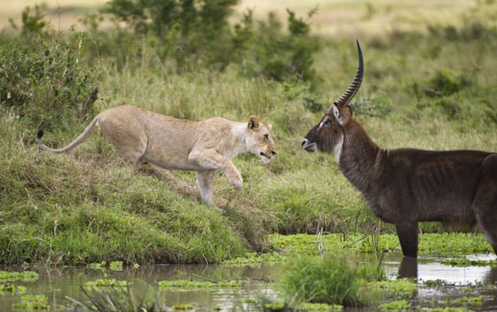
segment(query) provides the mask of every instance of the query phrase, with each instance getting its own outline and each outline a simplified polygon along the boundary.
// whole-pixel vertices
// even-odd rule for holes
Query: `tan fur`
[[[263,125],[256,117],[252,116],[248,123],[236,122],[219,117],[210,118],[205,120],[196,122],[174,118],[128,105],[124,105],[105,110],[98,115],[94,119],[82,134],[66,147],[59,149],[53,149],[46,146],[41,142],[41,134],[38,141],[42,149],[57,153],[67,152],[79,144],[93,132],[94,128],[98,127],[106,138],[111,141],[124,161],[135,168],[143,161],[151,163],[166,169],[188,170],[197,171],[197,177],[202,199],[206,202],[212,204],[213,200],[212,184],[215,172],[219,170],[223,171],[229,183],[238,188],[243,187],[243,181],[240,173],[230,159],[241,153],[250,152],[261,157],[266,164],[276,154],[273,137],[270,131],[271,127]]]

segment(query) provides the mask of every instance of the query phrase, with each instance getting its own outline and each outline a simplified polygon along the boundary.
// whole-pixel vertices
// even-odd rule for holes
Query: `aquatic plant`
[[[298,311],[341,311],[343,308],[343,306],[339,305],[322,304],[318,303],[302,303],[296,307],[297,312]]]
[[[381,311],[401,311],[410,310],[412,305],[410,302],[403,300],[396,300],[398,301],[393,301],[381,304],[380,305],[379,307]]]
[[[136,294],[129,286],[122,287],[113,285],[104,289],[97,287],[93,287],[90,289],[81,288],[89,302],[79,301],[68,297],[72,302],[81,307],[86,311],[93,312],[135,312],[139,311],[148,312],[162,312],[166,311],[166,307],[164,303],[160,302],[158,298],[154,300],[155,292],[152,287],[148,286],[140,293]]]
[[[17,281],[30,282],[38,280],[39,277],[38,273],[30,271],[20,272],[16,272],[0,271],[0,282],[10,282]]]
[[[373,282],[369,285],[372,289],[376,289],[383,293],[386,297],[401,298],[412,298],[415,294],[417,290],[417,285],[414,280],[408,279],[399,278],[394,280],[382,281]]]
[[[423,285],[430,288],[440,288],[448,286],[450,284],[446,281],[441,279],[437,279],[433,280],[427,280],[423,281]]]
[[[178,280],[164,280],[158,282],[160,288],[166,288],[188,289],[201,288],[237,288],[241,286],[240,282],[236,281],[221,281],[216,283],[207,281],[200,281]]]
[[[478,306],[482,305],[483,299],[484,298],[480,295],[481,296],[477,296],[467,297],[469,296],[455,298],[451,298],[445,301],[450,304],[464,305],[462,306],[471,305]]]
[[[121,261],[111,261],[109,265],[109,269],[113,271],[122,271],[123,269],[123,262]]]
[[[92,263],[88,264],[88,268],[90,269],[97,270],[102,270],[106,268],[107,263],[106,261],[102,261],[99,263]]]
[[[468,266],[495,266],[497,265],[497,261],[495,260],[472,260],[465,258],[453,258],[451,259],[446,259],[441,261],[441,263],[447,265],[463,267]]]
[[[191,304],[176,304],[172,306],[173,310],[189,310],[194,308],[195,307]]]
[[[13,284],[9,283],[4,283],[6,284],[0,284],[0,295],[9,294],[21,294],[25,293],[27,289],[26,288],[25,286],[17,286]]]
[[[346,254],[338,250],[334,253],[326,253],[322,256],[297,256],[287,261],[282,267],[280,284],[285,297],[290,301],[318,303],[333,304],[348,306],[355,306],[364,304],[365,298],[361,298],[360,287],[364,281],[361,275],[368,270],[361,272],[361,264],[359,264],[352,254]],[[368,278],[373,278],[373,276],[368,275]]]
[[[90,281],[86,282],[86,285],[87,289],[107,287],[116,288],[121,288],[126,287],[131,283],[125,280],[120,280],[104,278],[105,279],[98,279],[94,281]]]
[[[269,252],[267,253],[247,253],[247,255],[243,257],[238,257],[230,259],[224,260],[223,263],[224,264],[250,265],[256,264],[256,265],[264,263],[270,263],[280,261],[282,260],[282,256],[278,253],[274,252]]]
[[[15,309],[24,310],[49,310],[51,306],[48,303],[47,297],[44,295],[25,295],[21,297],[21,302],[13,304],[13,308]]]
[[[424,307],[422,308],[418,308],[418,311],[425,312],[474,312],[474,311],[465,307],[450,307],[438,308],[440,307],[432,308],[428,308]]]

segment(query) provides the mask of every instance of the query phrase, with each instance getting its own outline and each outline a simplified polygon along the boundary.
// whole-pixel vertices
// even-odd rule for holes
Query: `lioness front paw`
[[[229,176],[229,183],[233,186],[238,189],[243,187],[243,180],[240,174],[238,173],[239,174]]]
[[[241,178],[239,180],[235,180],[233,183],[233,186],[238,189],[242,188],[243,186],[243,181]]]

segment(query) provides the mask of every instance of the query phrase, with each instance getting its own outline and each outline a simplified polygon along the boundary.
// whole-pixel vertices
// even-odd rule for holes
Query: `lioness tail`
[[[37,138],[36,140],[39,145],[40,148],[54,153],[63,153],[69,151],[78,145],[88,137],[94,130],[98,120],[98,116],[96,116],[83,132],[72,142],[68,145],[62,148],[58,149],[54,149],[46,146],[41,140],[44,134],[43,130],[39,130],[37,134]]]

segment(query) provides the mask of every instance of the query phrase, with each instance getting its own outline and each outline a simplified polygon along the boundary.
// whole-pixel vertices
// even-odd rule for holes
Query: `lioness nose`
[[[303,147],[307,144],[308,140],[304,138],[302,141],[301,146],[302,144],[302,148]]]
[[[271,153],[273,156],[277,154],[277,152],[276,151],[272,151]]]

